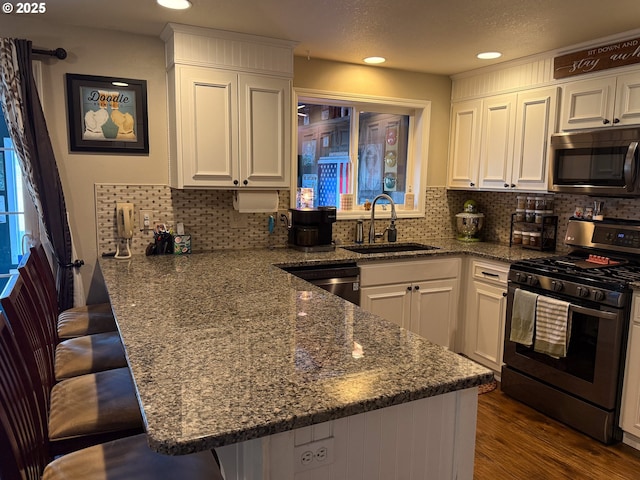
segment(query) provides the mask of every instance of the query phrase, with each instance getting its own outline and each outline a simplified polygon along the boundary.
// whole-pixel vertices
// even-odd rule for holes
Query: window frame
[[[403,205],[397,205],[397,215],[401,218],[416,218],[425,216],[425,201],[427,178],[429,131],[431,108],[431,101],[365,95],[300,88],[293,88],[293,125],[297,125],[292,136],[291,208],[296,208],[296,200],[298,164],[297,158],[298,148],[297,107],[299,103],[309,103],[318,104],[326,102],[334,105],[352,108],[352,119],[350,127],[350,143],[349,154],[352,160],[352,181],[351,190],[354,195],[357,190],[356,184],[358,176],[358,121],[354,121],[362,111],[374,111],[378,113],[388,113],[409,115],[409,130],[407,150],[407,192],[411,191],[415,196],[416,207],[411,210],[405,210]],[[369,214],[361,205],[354,205],[353,210],[337,210],[338,220],[357,219]],[[390,210],[379,210],[375,213],[381,217],[390,216]]]

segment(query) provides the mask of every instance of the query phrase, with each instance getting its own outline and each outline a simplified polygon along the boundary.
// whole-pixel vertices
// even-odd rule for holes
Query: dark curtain
[[[32,71],[31,42],[27,40],[0,38],[0,95],[3,111],[18,158],[25,177],[28,189],[40,216],[53,250],[57,268],[57,280],[59,307],[64,310],[73,306],[73,281],[71,237],[66,215],[65,200],[54,154]]]

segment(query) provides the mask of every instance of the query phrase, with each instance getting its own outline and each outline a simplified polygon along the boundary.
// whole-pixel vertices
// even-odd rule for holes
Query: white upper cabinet
[[[479,188],[486,189],[509,188],[511,181],[513,158],[516,99],[516,94],[509,94],[490,97],[483,100],[481,136]]]
[[[448,187],[453,188],[476,188],[486,190],[534,191],[547,189],[548,154],[550,135],[556,131],[557,121],[557,87],[549,87],[510,94],[493,96],[478,100],[455,103],[452,108],[452,119]]]
[[[477,184],[480,149],[480,135],[482,100],[473,100],[473,101],[453,103],[451,117],[450,154],[448,169],[448,186],[455,188],[475,188]]]
[[[293,42],[170,24],[162,34],[166,47],[169,99],[170,185],[175,188],[289,188],[291,156],[291,100],[293,61]]]
[[[640,124],[640,73],[635,73],[595,78],[567,83],[563,88],[561,130],[567,130],[597,128],[605,126],[615,126]]]

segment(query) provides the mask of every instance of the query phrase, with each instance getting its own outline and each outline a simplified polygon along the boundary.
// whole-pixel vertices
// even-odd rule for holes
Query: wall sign
[[[148,139],[146,81],[130,79],[71,74],[66,74],[70,151],[75,152],[92,152],[138,154],[149,154]]]
[[[560,56],[554,58],[554,79],[559,79],[577,75],[599,71],[617,67],[640,63],[640,38],[636,38],[602,46],[592,48]]]

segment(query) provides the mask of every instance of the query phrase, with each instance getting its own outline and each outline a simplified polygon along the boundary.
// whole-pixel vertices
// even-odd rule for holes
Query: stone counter
[[[100,264],[144,412],[150,446],[161,453],[180,454],[226,445],[477,386],[492,381],[493,372],[301,280],[274,266],[373,260],[459,254],[472,254],[509,262],[541,253],[487,244],[468,244],[452,240],[429,241],[440,250],[380,255],[360,255],[339,248],[329,253],[303,253],[288,249],[258,250],[229,250],[182,256],[135,256],[128,260],[100,259]]]

